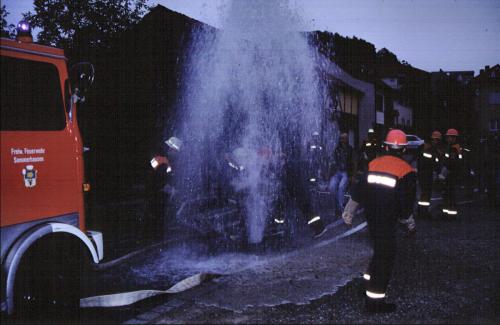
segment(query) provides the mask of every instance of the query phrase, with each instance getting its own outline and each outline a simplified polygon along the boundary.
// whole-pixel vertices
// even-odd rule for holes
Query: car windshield
[[[408,135],[407,136],[407,141],[418,141],[417,137],[416,136]]]

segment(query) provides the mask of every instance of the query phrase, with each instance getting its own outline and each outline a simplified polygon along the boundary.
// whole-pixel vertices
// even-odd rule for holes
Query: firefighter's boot
[[[447,210],[448,218],[452,220],[456,219],[457,215],[458,215],[458,211],[455,206],[456,205],[451,205]]]
[[[308,221],[308,224],[312,231],[313,231],[315,239],[316,238],[321,237],[326,231],[326,227],[325,227],[323,222],[320,216],[315,216]]]
[[[388,303],[383,299],[375,299],[367,297],[366,296],[365,303],[365,309],[370,313],[390,313],[395,311],[396,309],[396,305],[392,303]]]
[[[449,210],[447,207],[443,207],[441,210],[441,216],[443,220],[447,220],[448,222],[449,218],[448,212]]]

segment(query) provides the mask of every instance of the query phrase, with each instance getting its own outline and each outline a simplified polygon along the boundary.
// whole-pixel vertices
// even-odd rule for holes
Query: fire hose
[[[128,292],[104,295],[88,297],[80,299],[80,308],[107,307],[117,307],[129,305],[142,300],[152,297],[165,294],[173,294],[182,292],[195,287],[207,281],[222,276],[218,274],[208,273],[199,273],[184,279],[172,286],[166,290],[143,290]],[[98,264],[94,267],[97,271],[107,269],[115,266],[131,258],[154,248],[159,247],[165,243],[156,243],[141,249],[137,250],[114,260],[104,263]]]
[[[205,273],[200,273],[189,277],[177,283],[168,289],[166,290],[143,290],[97,296],[89,297],[80,299],[80,308],[103,307],[117,307],[129,305],[148,298],[160,295],[169,294],[173,294],[182,292],[197,286],[206,281],[219,277],[219,274]]]
[[[206,273],[199,273],[182,280],[166,290],[143,290],[105,295],[89,297],[80,299],[80,308],[105,307],[115,307],[126,306],[151,297],[168,294],[174,294],[182,292],[195,287],[205,282],[223,275],[224,274]],[[316,245],[317,247],[326,245],[357,232],[366,227],[366,222],[364,222],[344,233],[329,240],[320,243]],[[338,220],[335,225],[343,224],[343,220]],[[363,211],[358,211],[359,213]]]
[[[142,290],[96,296],[88,297],[80,299],[80,308],[111,307],[118,307],[130,305],[145,299],[161,295],[179,293],[195,287],[205,282],[222,276],[224,274],[206,273],[199,273],[182,280],[166,290]],[[315,246],[323,246],[350,235],[359,231],[366,227],[366,222],[364,222],[344,233],[329,240],[320,243]],[[140,253],[151,247],[159,246],[159,244],[155,244],[148,247],[134,252],[110,262],[106,263],[108,265],[103,265],[98,269],[106,269],[122,262],[127,259]],[[333,226],[337,226],[345,222],[341,219],[334,223]],[[363,212],[361,209],[356,215]]]

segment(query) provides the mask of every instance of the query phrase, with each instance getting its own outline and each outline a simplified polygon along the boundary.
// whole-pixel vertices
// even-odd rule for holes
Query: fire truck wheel
[[[83,276],[87,274],[90,268],[89,257],[78,241],[64,234],[57,234],[41,239],[31,247],[23,257],[16,276],[15,287],[15,312],[18,317],[31,319],[36,318],[68,318],[72,319],[78,316],[78,309],[84,281]]]

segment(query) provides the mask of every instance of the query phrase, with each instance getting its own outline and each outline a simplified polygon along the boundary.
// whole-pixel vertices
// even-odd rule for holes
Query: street
[[[180,294],[155,297],[128,307],[82,310],[81,320],[134,323],[361,323],[498,323],[499,287],[497,272],[500,262],[500,248],[498,207],[489,207],[481,200],[470,202],[463,200],[457,220],[444,221],[440,219],[418,220],[416,236],[408,236],[404,230],[400,231],[398,255],[387,298],[398,305],[397,312],[387,315],[369,315],[364,310],[364,290],[361,275],[367,265],[371,253],[366,228],[362,227],[363,216],[359,214],[349,237],[340,238],[348,229],[338,221],[321,239],[305,241],[297,249],[282,252],[230,253],[204,256],[202,245],[193,243],[159,250],[132,259],[126,263],[101,274],[101,278],[107,285],[106,290],[100,288],[100,294],[117,292],[118,288],[127,291],[142,289],[165,289],[182,278],[200,272],[210,272],[224,275]]]

